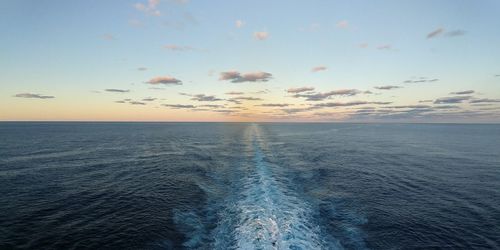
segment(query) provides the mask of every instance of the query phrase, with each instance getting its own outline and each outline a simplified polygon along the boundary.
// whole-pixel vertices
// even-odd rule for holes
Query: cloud
[[[38,94],[28,93],[20,93],[13,96],[16,97],[23,98],[27,98],[44,99],[50,99],[55,98],[55,96],[51,96]]]
[[[197,94],[198,95],[193,95],[193,99],[192,97],[191,100],[207,102],[220,101],[224,99],[217,98],[213,95]]]
[[[249,97],[242,96],[238,97],[234,97],[229,100],[239,100],[254,101],[260,101],[264,99],[260,98],[254,97]]]
[[[428,105],[401,105],[399,106],[389,106],[385,108],[403,109],[427,109],[432,107]]]
[[[238,28],[242,28],[245,24],[245,22],[241,20],[236,20],[235,22],[235,26]]]
[[[319,66],[312,68],[311,71],[314,72],[324,71],[328,69],[327,68],[326,66]]]
[[[149,101],[154,101],[158,98],[146,97],[148,98],[143,98],[142,101],[151,102]]]
[[[115,40],[115,37],[111,34],[105,34],[101,36],[103,37],[102,38],[105,40],[110,41]]]
[[[420,100],[419,103],[428,103],[433,102],[433,100]]]
[[[445,35],[448,37],[453,37],[465,35],[465,31],[461,30],[452,30],[454,31],[447,32]]]
[[[431,79],[426,77],[414,77],[414,78],[407,80],[406,80],[402,83],[420,83],[435,82],[440,80],[435,78]]]
[[[182,46],[171,44],[166,44],[168,45],[164,45],[163,48],[173,51],[181,52],[184,51],[190,51],[195,50],[195,48],[188,46]]]
[[[442,106],[437,106],[431,107],[434,109],[458,109],[461,107],[454,105],[440,105]]]
[[[151,79],[147,82],[145,83],[156,85],[156,84],[173,85],[182,85],[182,81],[173,77],[169,76],[159,76]]]
[[[427,39],[430,39],[442,36],[451,37],[461,36],[465,34],[465,31],[461,30],[454,30],[447,32],[445,32],[445,29],[441,28],[439,28],[431,32],[427,35]]]
[[[232,92],[227,92],[224,94],[229,95],[243,95],[244,93],[245,92],[241,92],[231,91]]]
[[[473,90],[465,90],[467,91],[452,92],[449,94],[462,95],[466,95],[475,93],[475,91]]]
[[[262,32],[254,32],[254,37],[258,40],[265,40],[269,37],[269,33],[264,31],[260,31]]]
[[[392,45],[388,44],[382,44],[384,45],[380,45],[376,48],[379,50],[392,50],[392,48],[393,50]]]
[[[314,91],[315,88],[313,87],[299,87],[297,88],[292,88],[285,90],[289,93],[299,93],[303,92]]]
[[[439,28],[427,34],[427,39],[435,38],[436,37],[440,35],[444,32],[444,29],[443,28]]]
[[[145,71],[149,69],[145,67],[144,67],[138,67],[137,70],[140,71]]]
[[[439,98],[434,101],[434,104],[446,104],[461,103],[466,100],[472,99],[471,98],[471,96],[455,96],[453,97],[447,97]]]
[[[196,108],[196,106],[192,105],[175,104],[162,104],[162,106],[169,107],[175,109],[187,109]]]
[[[227,80],[233,82],[231,83],[252,82],[266,82],[273,78],[271,73],[264,72],[258,71],[260,72],[254,72],[242,74],[240,72],[236,71],[229,71],[227,72],[222,72],[221,71],[219,80]]]
[[[360,48],[368,48],[369,46],[369,44],[367,43],[362,43],[357,46]]]
[[[485,98],[481,99],[475,99],[470,101],[470,103],[499,103],[500,101],[500,99],[494,99]]]
[[[274,103],[264,103],[266,104],[262,104],[258,106],[267,107],[285,107],[290,106],[290,104],[286,104]]]
[[[137,101],[132,101],[128,103],[131,103],[129,104],[136,105],[146,105],[146,103]]]
[[[336,102],[322,103],[316,104],[313,106],[318,108],[331,107],[342,107],[355,106],[369,104],[378,104],[383,105],[392,103],[390,102],[376,102],[358,101],[353,101],[349,102]]]
[[[317,93],[297,94],[293,95],[293,97],[298,98],[306,98],[307,101],[319,101],[324,100],[333,96],[354,96],[358,94],[363,93],[364,92],[359,90],[353,89],[341,89],[343,90],[338,90],[321,93]]]
[[[138,3],[134,4],[134,8],[142,12],[146,13],[150,15],[159,16],[161,15],[161,13],[157,8],[160,2],[160,0],[148,0],[146,4],[142,3]]]
[[[380,90],[389,90],[393,89],[402,88],[401,86],[390,85],[386,85],[384,86],[376,86],[373,88]]]
[[[346,20],[342,20],[336,23],[336,27],[341,29],[345,29],[349,28],[349,22]]]
[[[121,93],[127,93],[131,91],[127,89],[128,90],[122,89],[105,89],[106,92],[110,92]]]
[[[199,105],[199,107],[203,107],[216,108],[223,108],[226,106],[224,105],[210,104],[206,104],[204,105]]]

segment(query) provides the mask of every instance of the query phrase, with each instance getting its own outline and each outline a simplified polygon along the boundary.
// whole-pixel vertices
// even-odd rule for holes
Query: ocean
[[[500,125],[456,124],[238,123],[148,123],[2,122],[0,129],[0,249],[500,249]]]

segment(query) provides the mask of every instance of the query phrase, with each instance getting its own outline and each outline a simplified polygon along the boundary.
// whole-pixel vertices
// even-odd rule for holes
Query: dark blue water
[[[301,249],[500,249],[500,125],[323,124],[145,123],[0,123],[0,249]]]

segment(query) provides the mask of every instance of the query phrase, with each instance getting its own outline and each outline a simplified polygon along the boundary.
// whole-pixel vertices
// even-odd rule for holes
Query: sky
[[[0,121],[220,121],[243,122],[265,121],[288,122],[441,122],[500,123],[500,1],[496,0],[414,0],[348,1],[318,0],[275,1],[169,0],[103,0],[47,1],[5,0],[0,8]]]

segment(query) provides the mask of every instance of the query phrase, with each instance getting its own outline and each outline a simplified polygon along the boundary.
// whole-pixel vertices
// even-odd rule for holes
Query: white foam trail
[[[304,201],[297,198],[290,190],[285,188],[273,175],[269,165],[264,159],[264,155],[259,144],[260,132],[258,126],[252,126],[253,133],[252,145],[254,153],[254,159],[255,169],[246,179],[243,184],[243,192],[236,204],[239,215],[239,220],[236,226],[235,234],[236,246],[239,249],[324,249],[320,233],[319,227],[312,222],[311,207]]]

